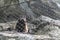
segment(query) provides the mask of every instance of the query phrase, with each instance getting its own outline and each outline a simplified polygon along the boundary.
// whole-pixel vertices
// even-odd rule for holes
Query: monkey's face
[[[26,23],[26,18],[21,18],[22,21],[23,19]]]

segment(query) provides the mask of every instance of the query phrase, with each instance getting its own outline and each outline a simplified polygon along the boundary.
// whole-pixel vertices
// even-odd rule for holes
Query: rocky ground
[[[3,40],[60,40],[60,10],[58,2],[57,2],[53,0],[32,0],[31,2],[27,1],[18,0],[21,1],[19,3],[21,4],[14,4],[12,2],[9,6],[8,4],[7,6],[8,2],[7,3],[5,6],[1,6],[0,9],[1,7],[0,11],[1,15],[0,13],[0,39]],[[15,27],[18,19],[21,18],[19,17],[24,15],[26,15],[27,19],[27,24],[29,29],[29,33],[24,33],[26,34],[22,33],[19,33],[13,30]],[[7,28],[11,28],[12,30],[13,31],[4,31],[8,29]],[[12,6],[11,4],[12,4],[13,4]]]

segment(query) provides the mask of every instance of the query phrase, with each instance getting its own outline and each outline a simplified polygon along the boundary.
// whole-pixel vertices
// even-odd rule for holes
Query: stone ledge
[[[10,32],[0,32],[0,35],[4,36],[5,37],[7,38],[9,37],[9,38],[17,38],[17,39],[19,38],[19,39],[21,39],[21,40],[40,40],[40,39],[42,40],[42,39],[51,39],[51,37],[49,37],[48,35],[31,35],[31,34],[17,33],[17,32],[12,32],[11,30]],[[18,37],[18,38],[17,37]]]

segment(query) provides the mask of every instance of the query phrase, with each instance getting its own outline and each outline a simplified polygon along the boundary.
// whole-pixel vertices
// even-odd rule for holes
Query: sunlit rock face
[[[19,0],[19,3],[25,2],[25,0]]]
[[[46,4],[47,5],[48,5],[54,9],[56,10],[58,7],[56,3],[57,2],[54,2],[53,0],[49,0],[43,1],[45,0],[41,1]]]
[[[43,4],[44,2],[45,4],[50,6],[51,8],[52,6],[52,10],[56,13],[58,14],[56,15],[60,15],[60,1],[58,0],[42,0]]]
[[[0,0],[0,7],[3,6],[4,6],[4,0]]]
[[[59,13],[58,14],[56,10],[58,10],[58,6],[56,5],[56,3],[53,2],[53,1],[50,2],[51,1],[47,2],[47,4],[45,4],[45,2],[43,3],[43,1],[36,0],[35,3],[31,4],[31,7],[33,11],[35,14],[38,14],[38,15],[41,14],[42,15],[48,16],[54,19],[60,19]],[[52,5],[54,5],[52,6]],[[52,2],[52,3],[51,3]],[[49,5],[48,4],[49,4]],[[51,5],[50,5],[51,4]]]
[[[60,12],[56,11],[57,10],[57,7],[56,4],[52,0],[27,0],[25,1],[25,0],[19,0],[19,3],[22,3],[18,5],[14,5],[14,6],[8,6],[7,10],[6,8],[4,8],[0,11],[0,13],[2,13],[2,14],[0,14],[1,15],[3,16],[0,18],[2,23],[4,21],[4,22],[7,22],[7,21],[14,21],[14,20],[17,20],[21,14],[27,15],[28,20],[31,20],[32,19],[33,20],[35,17],[39,17],[40,15],[45,15],[45,16],[48,16],[55,19],[59,19],[60,17],[59,17],[59,14]],[[14,4],[17,3],[18,4],[18,1],[14,1],[12,0],[11,4]],[[8,2],[5,2],[6,4],[9,4],[9,1]],[[6,9],[5,11],[4,9]],[[46,5],[48,5],[46,6]],[[56,14],[56,13],[58,13]],[[3,14],[5,14],[3,15]],[[8,18],[8,17],[10,17]],[[6,0],[5,0],[6,1]],[[22,10],[23,10],[23,11]],[[4,17],[3,17],[4,16]],[[2,19],[1,18],[2,18]],[[4,21],[5,20],[5,21]]]

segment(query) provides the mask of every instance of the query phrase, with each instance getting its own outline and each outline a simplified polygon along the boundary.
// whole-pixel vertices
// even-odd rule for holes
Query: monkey
[[[27,33],[28,32],[28,28],[27,25],[26,18],[21,18],[23,19],[19,19],[16,25],[16,31],[19,32],[23,32]]]

